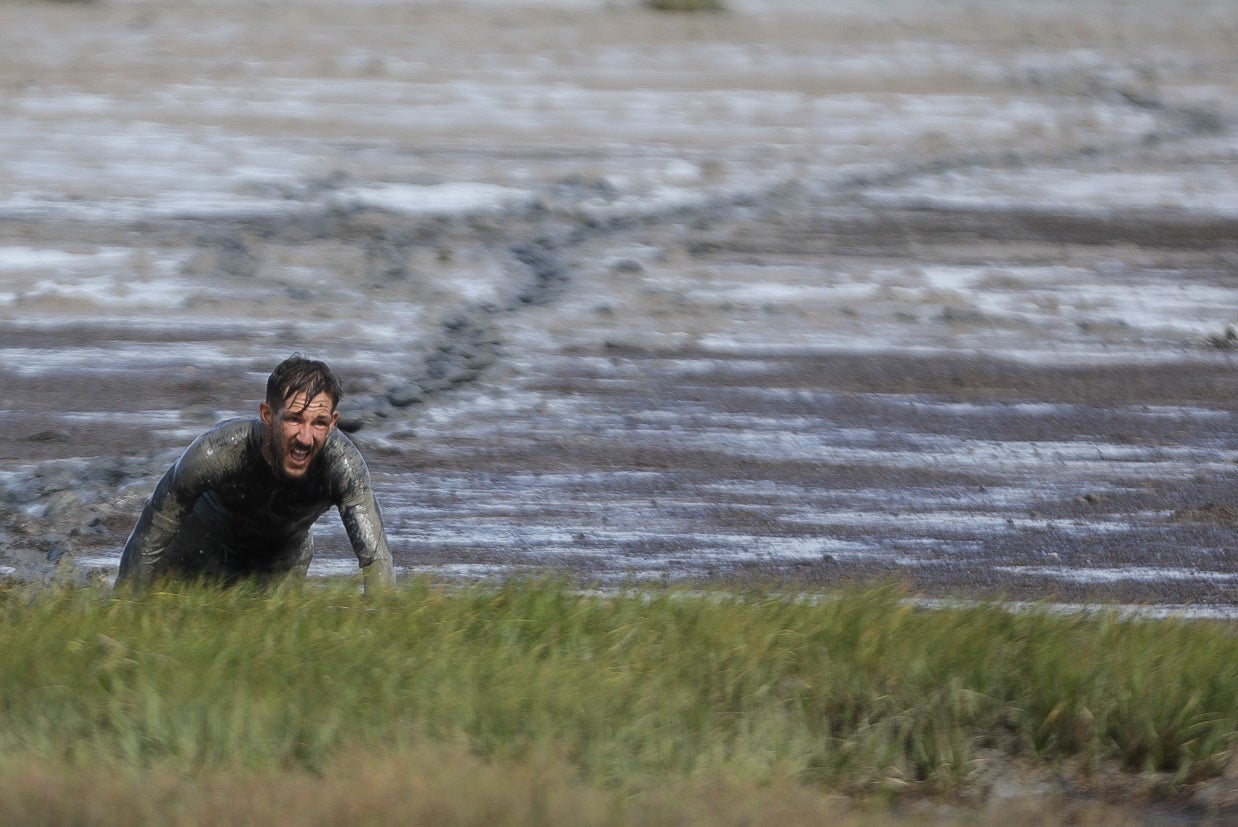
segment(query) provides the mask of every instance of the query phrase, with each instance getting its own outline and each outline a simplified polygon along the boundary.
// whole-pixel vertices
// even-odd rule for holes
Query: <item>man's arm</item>
[[[378,560],[361,568],[363,589],[365,594],[371,594],[378,590],[390,588],[395,582],[392,559],[388,556],[385,560]]]
[[[213,485],[239,451],[243,450],[249,426],[239,419],[218,426],[195,439],[159,481],[144,508],[123,550],[116,585],[143,586],[150,581],[158,563],[175,539],[184,519],[201,495]]]
[[[367,479],[364,495],[351,502],[341,504],[339,508],[341,517],[363,575],[363,585],[367,594],[373,589],[394,586],[394,574],[393,561],[387,542],[379,508]]]
[[[184,517],[196,499],[197,494],[188,488],[183,469],[188,450],[161,478],[143,510],[123,549],[116,585],[126,584],[143,587],[151,580],[155,566],[172,543]]]
[[[392,586],[395,582],[393,562],[386,538],[380,509],[373,491],[368,468],[360,454],[350,441],[343,437],[339,482],[340,492],[339,513],[362,572],[364,589],[368,594],[372,589]]]

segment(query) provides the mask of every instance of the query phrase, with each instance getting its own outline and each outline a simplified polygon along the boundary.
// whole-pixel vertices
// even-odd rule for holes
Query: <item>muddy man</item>
[[[393,563],[366,462],[352,442],[336,426],[341,384],[327,364],[295,354],[275,367],[267,382],[265,399],[259,406],[259,417],[224,421],[198,437],[160,479],[125,545],[116,586],[144,586],[156,578],[199,579],[228,583],[250,579],[265,582],[305,577],[313,553],[312,524],[332,506],[337,507],[361,569],[366,591],[394,583]]]

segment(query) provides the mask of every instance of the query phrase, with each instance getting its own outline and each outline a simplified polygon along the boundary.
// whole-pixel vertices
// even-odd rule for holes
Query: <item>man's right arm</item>
[[[145,586],[152,578],[156,565],[171,545],[185,517],[209,484],[202,471],[214,464],[206,461],[217,449],[207,433],[195,440],[159,480],[126,543],[122,553],[116,585]]]

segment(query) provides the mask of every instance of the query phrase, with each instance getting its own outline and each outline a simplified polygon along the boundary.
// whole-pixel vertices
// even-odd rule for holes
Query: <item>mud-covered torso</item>
[[[298,540],[306,534],[317,519],[338,501],[338,491],[346,486],[346,467],[332,460],[339,451],[330,451],[332,433],[302,480],[280,479],[261,453],[262,427],[258,420],[239,422],[237,437],[224,440],[220,448],[199,461],[214,466],[201,469],[215,481],[199,498],[194,507],[194,515],[219,538],[237,547],[256,546],[264,547]]]
[[[332,429],[302,477],[293,480],[277,473],[262,453],[265,426],[259,419],[237,419],[221,423],[195,440],[159,481],[123,551],[119,579],[140,582],[166,571],[223,575],[304,571],[313,552],[311,529],[315,521],[332,506],[337,507],[358,561],[363,568],[376,560],[389,568],[390,558],[380,512],[371,487],[368,469],[358,450],[344,434]]]

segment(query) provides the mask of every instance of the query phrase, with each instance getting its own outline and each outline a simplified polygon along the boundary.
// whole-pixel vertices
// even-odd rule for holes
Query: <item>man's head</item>
[[[279,475],[289,479],[299,479],[304,476],[338,419],[337,405],[342,393],[339,381],[330,367],[323,362],[305,358],[297,352],[278,365],[268,379],[265,400],[258,406],[266,431],[262,452]]]

